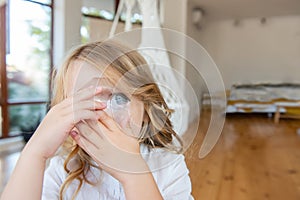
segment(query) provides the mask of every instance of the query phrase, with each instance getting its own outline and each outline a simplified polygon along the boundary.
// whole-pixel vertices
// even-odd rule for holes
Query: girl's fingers
[[[108,129],[112,131],[117,130],[119,130],[120,129],[118,124],[104,111],[100,110],[98,113],[99,121],[101,123]],[[101,127],[101,124],[100,125]]]
[[[98,120],[97,119],[99,118],[98,113],[99,111],[83,110],[79,111],[81,112],[74,112],[71,114],[73,118],[73,123],[75,124],[83,120],[90,119]]]
[[[81,103],[84,101],[89,100],[93,103],[90,105],[94,105],[96,101],[97,102],[95,98],[94,97],[102,92],[102,90],[100,87],[94,88],[96,87],[90,87],[79,91],[72,96],[67,98],[62,102],[54,107],[59,107],[59,110],[64,109],[72,108],[76,106],[76,105]],[[102,103],[100,102],[98,101],[98,103]]]
[[[107,128],[103,129],[101,126],[100,122],[97,120],[87,120],[85,121],[87,125],[102,137],[104,132],[105,132]]]
[[[91,86],[86,88],[85,88],[77,92],[73,95],[73,100],[74,102],[78,102],[80,101],[89,99],[102,92],[102,88],[101,87],[97,87]]]
[[[81,135],[74,131],[71,131],[70,136],[71,134],[71,136],[79,146],[83,149],[91,156],[92,152],[97,152],[98,150],[98,148],[92,143],[87,139],[81,136]]]
[[[96,133],[93,129],[86,124],[84,123],[86,122],[81,122],[77,124],[76,127],[78,130],[80,134],[80,136],[88,141],[89,141],[89,143],[93,145],[97,148],[98,148],[99,144],[103,143],[102,142],[102,138],[101,135]]]
[[[78,111],[81,112],[79,111],[87,109],[90,110],[101,110],[106,108],[107,106],[105,102],[99,102],[90,100],[88,101],[83,101],[73,105],[74,112]]]
[[[100,152],[101,150],[98,146],[98,148],[85,138],[83,137],[79,134],[75,132],[76,133],[70,133],[71,136],[80,147],[89,155],[94,159],[101,168],[102,168],[105,166],[101,163],[107,161],[107,157],[111,155],[104,155],[101,153]],[[99,161],[103,160],[102,161],[102,162]]]
[[[105,134],[109,131],[106,127],[97,120],[89,119],[85,120],[83,121],[85,122],[81,122],[77,124],[84,129],[81,130],[86,129],[91,131],[96,134],[94,135],[98,135],[101,136],[99,137],[103,139],[105,138]]]
[[[77,123],[81,120],[87,119],[91,119],[98,120],[99,116],[99,111],[105,109],[106,107],[106,103],[101,102],[89,101],[85,101],[77,104],[69,107],[69,108],[64,110],[62,114],[64,116],[68,116],[72,118],[73,122],[73,123]]]

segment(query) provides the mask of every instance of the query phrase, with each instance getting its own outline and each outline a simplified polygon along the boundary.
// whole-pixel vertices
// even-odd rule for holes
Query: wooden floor
[[[247,114],[227,115],[225,125],[221,136],[217,144],[209,155],[201,160],[198,157],[198,152],[202,141],[209,123],[210,112],[203,112],[201,118],[200,129],[191,147],[186,153],[186,159],[192,182],[194,199],[213,200],[300,200],[300,134],[296,132],[300,125],[300,120],[281,120],[279,124],[274,124],[273,118],[268,118],[267,115],[251,115]]]
[[[210,112],[202,112],[199,130],[194,142],[186,153],[186,159],[190,172],[193,189],[193,195],[196,200],[283,200],[300,200],[300,136],[296,132],[300,125],[300,120],[281,120],[279,124],[274,124],[273,118],[269,118],[265,115],[233,115],[227,116],[224,128],[221,137],[211,153],[203,159],[198,159],[198,154],[200,146],[209,123]],[[4,154],[0,154],[0,194],[12,170],[19,155],[18,151]]]

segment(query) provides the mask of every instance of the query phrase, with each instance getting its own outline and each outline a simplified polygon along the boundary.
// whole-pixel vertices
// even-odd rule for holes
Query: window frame
[[[53,67],[53,44],[54,10],[54,0],[51,0],[50,4],[43,3],[32,0],[25,0],[25,1],[40,5],[49,7],[51,10],[50,41],[49,58],[50,56],[49,76],[50,76],[48,84],[49,84],[48,95],[48,101],[31,100],[27,101],[22,100],[22,101],[15,100],[11,102],[8,98],[8,85],[6,65],[6,55],[7,51],[6,47],[7,43],[6,39],[7,39],[7,28],[7,5],[5,4],[0,7],[0,75],[1,81],[0,94],[1,92],[0,100],[0,104],[2,112],[2,134],[0,137],[0,139],[11,137],[20,136],[21,133],[17,135],[11,136],[9,134],[9,107],[11,106],[20,105],[49,104],[51,96],[51,91]]]

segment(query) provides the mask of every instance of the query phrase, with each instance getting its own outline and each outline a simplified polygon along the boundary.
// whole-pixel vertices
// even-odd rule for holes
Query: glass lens
[[[112,93],[111,97],[107,103],[107,112],[111,114],[112,118],[124,129],[128,129],[129,127],[130,122],[131,118],[130,113],[130,99],[124,93],[118,92],[112,92]]]
[[[113,117],[118,124],[122,127],[124,127],[129,117],[130,102],[130,98],[125,94],[123,92],[116,90],[118,89],[114,87],[114,85],[109,79],[105,78],[95,78],[90,82],[86,85],[89,86],[100,87],[102,88],[102,92],[94,97],[96,101],[104,102],[107,104],[107,108],[104,111],[108,113],[111,117]]]
[[[105,102],[107,106],[104,110],[107,114],[113,118],[115,122],[117,122],[124,132],[129,135],[138,137],[138,134],[141,128],[142,121],[144,109],[143,108],[143,103],[139,102],[133,97],[123,91],[118,90],[110,80],[106,78],[94,78],[83,87],[88,87],[93,86],[94,88],[98,87],[102,87],[102,92],[94,97],[95,101]]]

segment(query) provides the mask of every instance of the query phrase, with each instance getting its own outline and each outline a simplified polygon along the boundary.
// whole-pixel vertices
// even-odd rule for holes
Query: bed
[[[300,84],[294,83],[282,83],[278,84],[266,83],[262,83],[258,84],[236,84],[232,86],[229,92],[226,113],[267,113],[274,114],[274,120],[277,124],[280,118],[288,117],[300,119]]]

